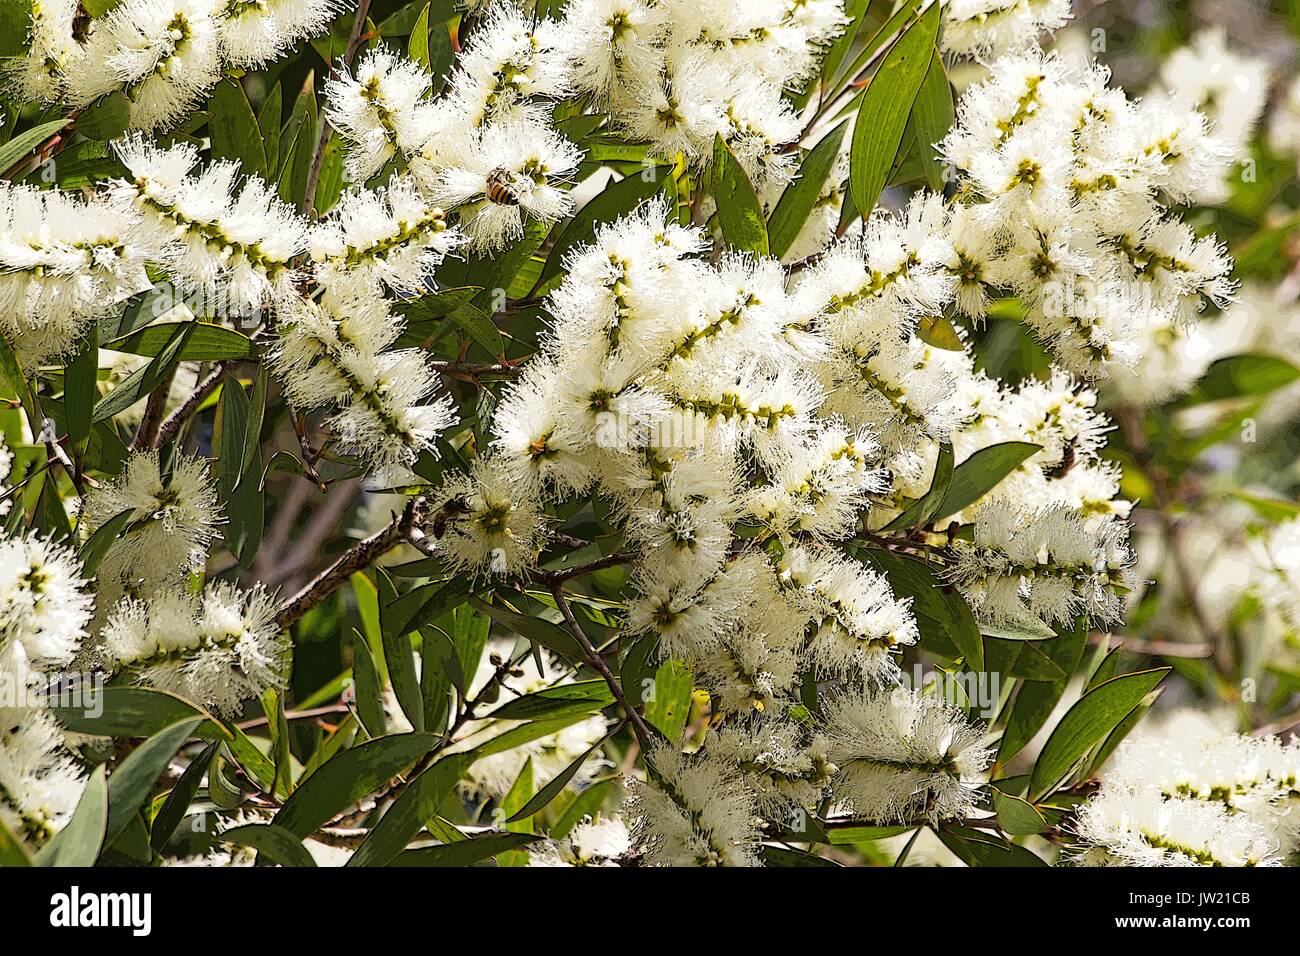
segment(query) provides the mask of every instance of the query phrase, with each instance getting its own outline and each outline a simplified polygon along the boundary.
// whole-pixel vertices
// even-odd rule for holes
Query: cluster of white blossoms
[[[1083,865],[1195,866],[1275,866],[1294,848],[1297,831],[1294,813],[1300,794],[1300,742],[1284,742],[1276,736],[1251,737],[1225,732],[1199,712],[1182,712],[1169,718],[1163,727],[1144,729],[1121,745],[1098,793],[1078,812],[1077,835],[1083,843],[1074,860]]]
[[[1200,113],[1153,97],[1131,103],[1120,90],[1107,88],[1108,72],[1096,65],[1073,69],[1056,57],[1035,51],[994,61],[989,79],[965,93],[957,106],[957,123],[941,145],[942,155],[957,172],[958,199],[948,237],[952,252],[946,269],[960,284],[956,310],[974,321],[985,318],[989,299],[1003,294],[1017,297],[1024,322],[1068,370],[1091,376],[1105,375],[1112,366],[1131,365],[1140,356],[1145,322],[1161,326],[1190,322],[1209,304],[1225,307],[1234,291],[1228,259],[1216,237],[1201,237],[1167,210],[1164,201],[1186,202],[1220,177],[1226,145],[1209,133],[1209,121]]]
[[[565,54],[572,66],[572,88],[608,114],[615,128],[634,141],[644,141],[655,155],[674,162],[679,156],[701,168],[711,164],[715,138],[721,135],[761,193],[783,187],[795,175],[794,156],[781,147],[798,139],[801,122],[783,93],[800,89],[813,73],[823,48],[844,30],[846,19],[839,0],[720,0],[706,4],[685,0],[579,0],[568,5],[559,30]]]
[[[177,588],[165,588],[145,598],[125,598],[113,608],[103,629],[98,650],[101,664],[114,676],[125,675],[133,683],[167,691],[210,707],[222,715],[235,714],[243,703],[282,683],[289,643],[274,621],[278,603],[259,586],[243,592],[227,581],[209,584],[199,596]]]
[[[86,536],[125,514],[124,523],[105,553],[96,576],[100,626],[86,646],[84,659],[113,678],[174,693],[228,716],[245,701],[283,683],[288,646],[274,618],[279,603],[259,585],[245,591],[228,582],[210,583],[197,594],[191,586],[193,574],[202,570],[221,521],[217,490],[205,460],[176,455],[164,469],[156,452],[131,454],[120,476],[87,492],[79,525]]]
[[[76,761],[65,747],[59,726],[48,714],[39,710],[20,710],[0,708],[0,820],[8,831],[29,847],[39,847],[61,829],[71,817],[85,785],[85,778]]]
[[[619,865],[618,860],[632,849],[632,836],[623,820],[618,815],[594,820],[586,818],[574,825],[563,839],[547,843],[540,849],[530,850],[530,866],[551,867],[607,867]]]
[[[0,710],[26,702],[25,692],[39,675],[56,673],[73,660],[86,636],[95,603],[76,556],[68,547],[34,533],[0,540]]]
[[[1071,19],[1071,0],[950,0],[943,5],[944,16],[941,49],[948,53],[986,58],[994,58],[1021,51],[1035,44],[1041,34],[1056,31]]]
[[[130,104],[129,128],[155,132],[173,126],[205,99],[228,69],[252,69],[276,59],[302,39],[321,33],[343,5],[339,0],[123,0],[101,17],[89,18],[77,0],[38,0],[31,4],[28,53],[8,66],[5,76],[17,99],[84,108],[107,94],[124,91]]]
[[[406,171],[429,202],[453,215],[459,230],[475,251],[495,251],[521,238],[527,221],[554,222],[572,210],[572,202],[564,187],[580,160],[580,150],[553,127],[550,104],[570,90],[570,64],[560,43],[562,32],[558,23],[545,18],[536,24],[512,5],[500,4],[483,13],[469,33],[443,95],[431,98],[431,74],[419,64],[382,49],[365,54],[352,73],[333,77],[327,85],[327,117],[348,145],[346,167],[353,182],[364,183],[388,166]]]
[[[143,231],[137,214],[122,210],[99,194],[86,199],[72,193],[15,185],[0,180],[0,333],[11,343],[24,363],[35,362],[69,351],[91,320],[107,314],[129,297],[152,286],[144,268],[158,249]]]

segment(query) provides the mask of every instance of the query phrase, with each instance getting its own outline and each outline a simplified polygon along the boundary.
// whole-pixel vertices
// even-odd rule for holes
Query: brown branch
[[[617,552],[571,568],[549,571],[539,570],[536,574],[538,578],[549,585],[560,584],[570,579],[610,567],[634,562],[640,555],[630,552]]]
[[[221,363],[206,377],[197,383],[193,391],[178,408],[173,411],[159,426],[151,444],[154,449],[160,449],[175,437],[185,423],[217,388],[229,363]]]
[[[630,721],[642,751],[648,754],[652,749],[654,734],[638,710],[629,703],[621,685],[576,619],[564,595],[562,586],[559,582],[550,584],[550,590],[562,615],[567,628],[584,653],[587,663],[604,679],[615,699]]]
[[[402,513],[384,528],[355,545],[338,558],[332,565],[313,579],[282,607],[275,620],[277,626],[285,631],[304,614],[322,601],[348,580],[352,573],[368,566],[379,556],[407,538],[408,528],[420,525],[423,518],[424,498],[411,498]]]
[[[1213,656],[1214,648],[1210,643],[1197,643],[1161,640],[1144,640],[1126,637],[1112,638],[1111,635],[1095,632],[1090,635],[1090,641],[1094,644],[1106,644],[1109,649],[1121,648],[1128,652],[1150,656],[1188,658],[1207,658]]]
[[[308,176],[305,191],[300,208],[305,216],[311,217],[315,210],[315,193],[322,171],[326,148],[332,132],[332,128],[328,120],[323,120]],[[363,31],[372,0],[359,0],[350,36],[341,59],[344,69],[350,66],[363,40]]]

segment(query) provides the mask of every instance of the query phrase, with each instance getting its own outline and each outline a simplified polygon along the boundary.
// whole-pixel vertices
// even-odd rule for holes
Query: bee
[[[513,182],[513,174],[504,167],[498,167],[489,173],[486,179],[486,197],[492,202],[502,205],[512,206],[519,204],[519,196]]]
[[[1058,479],[1064,477],[1074,466],[1076,462],[1076,439],[1071,439],[1065,446],[1061,460],[1058,464],[1046,470],[1047,476],[1052,479]]]
[[[467,514],[469,510],[468,505],[463,498],[456,498],[447,502],[433,517],[429,526],[435,539],[441,539],[446,532],[449,523]]]
[[[71,28],[74,40],[78,43],[85,43],[89,36],[92,25],[92,18],[83,5],[78,4],[72,21]]]

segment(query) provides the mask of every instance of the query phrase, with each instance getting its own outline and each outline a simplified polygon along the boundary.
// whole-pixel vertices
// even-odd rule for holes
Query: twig
[[[221,363],[194,387],[194,391],[162,422],[152,443],[153,449],[159,449],[172,440],[187,420],[210,395],[215,391],[221,380],[229,363]]]
[[[550,590],[562,615],[567,628],[579,645],[586,657],[586,661],[605,681],[615,699],[630,721],[641,748],[647,754],[651,751],[654,734],[638,710],[629,703],[619,681],[611,671],[576,619],[564,595],[562,586],[559,582],[550,584]]]
[[[338,558],[329,568],[319,574],[286,603],[277,615],[275,621],[280,630],[286,630],[304,614],[327,597],[347,580],[353,572],[370,565],[373,560],[405,539],[409,528],[420,524],[425,503],[423,498],[411,498],[402,513],[386,527],[355,545]]]
[[[1098,632],[1090,634],[1090,641],[1095,644],[1107,644],[1108,649],[1121,648],[1132,653],[1150,656],[1188,658],[1207,658],[1213,656],[1214,650],[1210,643],[1196,643],[1160,640],[1143,640],[1125,637],[1117,638],[1112,645],[1112,636]]]
[[[323,120],[307,180],[301,207],[303,214],[308,217],[312,216],[315,210],[315,193],[322,170],[326,148],[333,129],[327,120]],[[341,58],[343,67],[349,67],[362,42],[362,34],[372,0],[359,0],[354,21],[347,45]]]
[[[638,557],[637,553],[627,552],[617,552],[571,568],[549,571],[540,571],[536,572],[538,578],[549,585],[557,585],[573,578],[607,568],[635,561]]]

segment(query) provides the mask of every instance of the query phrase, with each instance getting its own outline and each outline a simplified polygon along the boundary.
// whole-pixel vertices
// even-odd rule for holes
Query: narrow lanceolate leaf
[[[846,120],[834,128],[810,151],[800,167],[799,178],[784,191],[767,224],[771,255],[780,257],[790,248],[816,206],[822,190],[835,165],[847,127]]]
[[[1159,684],[1172,668],[1165,667],[1127,674],[1102,683],[1081,697],[1056,726],[1040,754],[1031,774],[1030,787],[1031,799],[1038,800],[1050,793],[1066,779],[1088,752],[1114,730]]]
[[[402,770],[412,764],[436,745],[438,738],[432,735],[414,733],[380,737],[341,753],[323,765],[292,793],[272,822],[298,837],[306,837],[336,814],[367,795],[377,790]]]
[[[553,801],[582,767],[596,750],[600,748],[612,733],[594,744],[586,751],[572,762],[541,789],[520,809],[507,819],[506,823],[513,823],[531,817],[543,809]]]
[[[465,867],[503,853],[524,848],[543,839],[541,835],[508,832],[487,834],[439,846],[408,850],[400,854],[390,865],[409,867]]]
[[[103,421],[130,407],[143,398],[155,388],[163,385],[179,360],[186,344],[196,328],[196,323],[189,322],[179,324],[172,333],[167,343],[147,365],[128,376],[120,385],[96,404],[92,416],[92,423]]]
[[[421,829],[425,822],[434,816],[442,802],[451,792],[457,782],[475,759],[474,752],[443,757],[412,780],[399,797],[395,800],[348,861],[346,866],[383,866],[392,861]]]
[[[911,504],[883,530],[889,531],[924,526],[936,517],[946,499],[955,470],[953,450],[950,443],[941,443],[930,486],[926,494]]]
[[[4,172],[32,153],[43,143],[69,123],[64,119],[58,119],[27,130],[0,146],[0,173]]]
[[[165,728],[147,740],[131,753],[115,769],[108,781],[108,816],[104,844],[109,846],[126,828],[136,813],[149,797],[153,785],[177,751],[194,732],[203,719],[195,717],[180,721]]]
[[[1009,474],[1042,447],[1033,443],[1011,441],[985,447],[975,452],[954,469],[946,491],[930,520],[937,521],[963,510],[981,499]]]
[[[715,138],[713,161],[713,191],[723,235],[729,245],[736,249],[764,256],[769,254],[769,241],[767,227],[757,195],[744,169],[719,133]]]
[[[932,53],[926,74],[915,100],[909,123],[916,140],[916,154],[920,160],[929,186],[933,191],[941,191],[944,185],[944,170],[934,145],[943,139],[954,122],[955,114],[953,95],[940,52],[936,48]]]
[[[287,867],[316,867],[315,862],[303,844],[301,838],[280,827],[270,824],[250,824],[224,831],[220,836],[223,841],[256,849],[261,857],[272,863]]]
[[[108,791],[104,767],[100,765],[93,771],[71,820],[58,834],[37,853],[36,862],[42,866],[67,867],[92,867],[102,846],[108,819]]]
[[[236,80],[228,80],[218,84],[209,102],[209,110],[212,115],[208,126],[213,156],[239,161],[243,174],[266,178],[268,166],[265,149],[256,118],[244,89]]]
[[[90,436],[91,419],[97,393],[96,384],[98,364],[98,349],[97,326],[92,322],[78,344],[76,353],[65,366],[64,391],[64,403],[68,438],[76,449],[83,449]]]
[[[167,844],[187,814],[190,806],[211,763],[221,745],[219,741],[213,741],[199,756],[189,763],[154,819],[151,830],[150,844],[155,851],[161,851]]]
[[[866,217],[874,208],[899,149],[915,99],[928,71],[936,39],[939,20],[939,3],[933,3],[899,38],[885,56],[859,101],[850,158],[850,186],[856,208]]]

